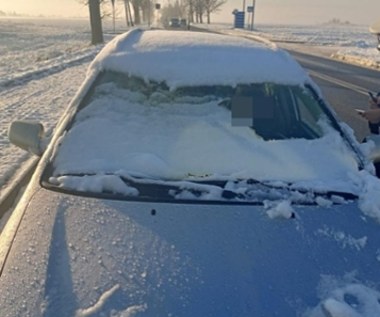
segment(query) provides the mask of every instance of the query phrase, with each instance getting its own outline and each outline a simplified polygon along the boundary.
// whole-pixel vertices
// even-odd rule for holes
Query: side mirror
[[[15,121],[11,123],[8,132],[8,137],[11,143],[21,148],[38,156],[42,156],[43,150],[41,145],[41,141],[44,134],[44,128],[42,124],[34,122],[26,121]]]

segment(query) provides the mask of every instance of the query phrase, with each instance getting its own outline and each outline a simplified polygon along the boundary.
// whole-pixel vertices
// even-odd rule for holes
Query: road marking
[[[330,82],[343,87],[354,91],[364,95],[368,96],[368,89],[366,89],[360,86],[341,80],[332,77],[327,75],[322,74],[318,72],[310,70],[308,70],[308,72],[311,76],[319,78],[328,82]]]

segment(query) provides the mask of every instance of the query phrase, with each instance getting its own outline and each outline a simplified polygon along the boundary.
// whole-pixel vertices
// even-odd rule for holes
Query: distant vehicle
[[[180,19],[178,18],[171,18],[169,22],[169,27],[176,28],[180,28],[181,26]]]
[[[370,26],[369,31],[370,29],[370,32],[376,35],[378,40],[378,44],[377,48],[380,52],[380,21],[377,22]]]
[[[183,28],[187,27],[187,19],[182,18],[181,17],[180,22],[181,27],[185,27]]]
[[[0,297],[1,317],[38,316],[234,317],[291,317],[380,316],[380,228],[378,210],[380,183],[371,173],[373,167],[361,150],[348,127],[341,123],[323,98],[317,86],[289,54],[267,42],[263,43],[222,35],[195,32],[136,29],[116,38],[107,45],[91,64],[86,79],[57,126],[51,139],[42,138],[43,125],[27,122],[14,122],[9,131],[10,140],[15,144],[42,157],[34,175],[0,237]]]

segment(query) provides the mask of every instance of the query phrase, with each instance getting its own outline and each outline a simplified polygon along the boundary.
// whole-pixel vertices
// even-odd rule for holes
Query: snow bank
[[[374,48],[358,48],[340,49],[335,53],[331,55],[331,57],[345,61],[351,63],[357,64],[368,67],[380,69],[380,55],[378,50]]]

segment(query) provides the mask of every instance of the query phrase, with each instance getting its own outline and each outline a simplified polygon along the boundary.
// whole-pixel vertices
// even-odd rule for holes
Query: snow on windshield
[[[153,95],[148,98],[141,94],[116,87],[112,82],[100,86],[96,97],[77,116],[73,126],[64,137],[54,161],[54,176],[71,175],[117,174],[165,180],[203,179],[207,177],[229,179],[242,179],[253,178],[261,180],[296,182],[303,186],[352,192],[356,190],[352,183],[347,181],[350,174],[357,171],[357,163],[337,132],[331,131],[321,138],[313,140],[299,139],[265,141],[249,127],[236,127],[231,124],[231,112],[218,104],[220,100],[212,96],[200,98],[181,98],[173,102],[165,101],[164,96]]]
[[[107,45],[92,64],[89,70],[104,69],[128,73],[138,76],[147,80],[165,81],[171,89],[181,86],[208,85],[229,85],[234,86],[240,83],[269,82],[288,84],[303,84],[310,79],[302,68],[284,51],[278,49],[273,45],[267,45],[240,38],[228,36],[195,32],[174,32],[158,30],[143,31],[136,29],[115,39]]]

